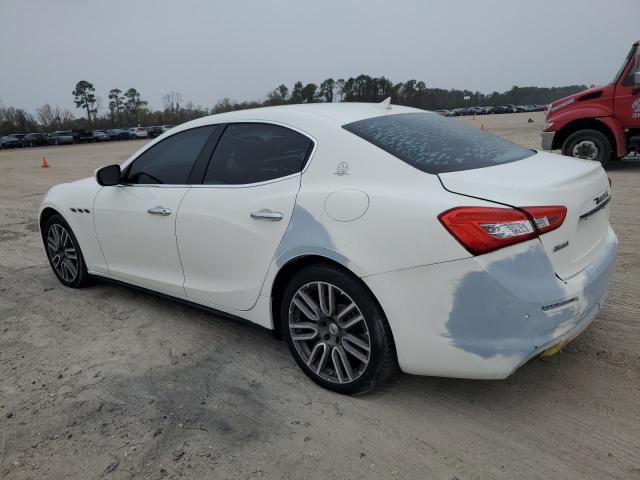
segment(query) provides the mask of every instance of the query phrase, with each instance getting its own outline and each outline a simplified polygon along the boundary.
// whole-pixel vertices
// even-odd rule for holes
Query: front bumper
[[[541,142],[541,146],[542,150],[552,150],[553,144],[553,140],[556,132],[550,131],[552,132],[548,132],[544,131],[542,132],[541,133],[542,140]]]
[[[602,303],[617,254],[617,238],[609,226],[606,244],[597,260],[584,270],[566,281],[559,280],[538,238],[481,256],[365,277],[363,279],[378,299],[389,321],[394,337],[400,368],[407,373],[438,376],[484,379],[499,379],[507,377],[520,366],[550,347],[580,334],[596,316]]]

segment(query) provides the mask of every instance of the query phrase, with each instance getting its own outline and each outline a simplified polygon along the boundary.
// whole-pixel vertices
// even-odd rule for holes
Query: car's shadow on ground
[[[561,353],[557,356],[545,361],[536,360],[522,367],[509,378],[502,380],[472,380],[408,375],[398,372],[389,381],[363,396],[349,397],[327,391],[313,384],[297,366],[284,341],[275,337],[271,331],[242,320],[224,315],[214,311],[183,303],[131,287],[106,281],[97,283],[98,289],[118,289],[123,296],[131,298],[131,294],[147,308],[157,308],[166,312],[181,311],[170,321],[206,324],[205,330],[200,334],[228,338],[230,342],[238,341],[238,335],[242,336],[241,345],[237,345],[238,351],[257,352],[270,357],[261,359],[266,364],[272,365],[271,375],[267,371],[265,380],[273,389],[285,391],[291,388],[302,389],[305,396],[327,399],[328,395],[331,401],[378,402],[383,405],[403,403],[418,408],[426,403],[435,406],[445,404],[463,409],[478,408],[493,410],[521,410],[529,405],[544,402],[551,384],[551,391],[562,381],[560,377],[567,374],[567,369],[580,368],[579,361],[575,355]],[[201,352],[202,357],[210,357],[207,361],[216,362],[215,355]],[[255,366],[248,361],[241,369],[253,370]],[[285,382],[278,370],[287,370],[287,378]],[[235,379],[229,378],[222,383],[232,384]],[[239,362],[244,363],[241,355]],[[234,375],[229,372],[221,374]]]

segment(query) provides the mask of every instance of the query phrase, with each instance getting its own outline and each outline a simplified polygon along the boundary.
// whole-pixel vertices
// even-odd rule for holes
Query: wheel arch
[[[270,311],[273,322],[273,328],[274,334],[278,337],[282,337],[282,320],[279,316],[279,305],[287,285],[291,278],[306,267],[319,264],[331,266],[339,270],[355,279],[372,295],[383,314],[391,331],[393,344],[395,349],[395,341],[392,330],[382,306],[373,292],[365,282],[351,270],[342,264],[334,260],[327,257],[315,254],[310,254],[293,258],[286,263],[278,270],[271,287],[271,302]]]
[[[561,128],[554,137],[553,142],[552,149],[562,149],[562,147],[567,138],[574,133],[581,130],[590,129],[598,131],[602,133],[606,136],[610,143],[612,151],[620,154],[620,149],[625,147],[621,146],[616,135],[610,125],[599,119],[595,118],[583,118],[572,121]]]
[[[59,211],[52,207],[48,206],[41,211],[38,219],[40,232],[44,239],[44,230],[46,223],[52,216],[57,215],[64,217]],[[66,217],[65,220],[66,222]]]

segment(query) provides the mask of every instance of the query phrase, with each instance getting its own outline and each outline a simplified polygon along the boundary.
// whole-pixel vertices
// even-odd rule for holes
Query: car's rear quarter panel
[[[469,253],[456,242],[438,221],[437,215],[458,203],[460,197],[443,190],[437,177],[419,171],[346,131],[339,129],[320,133],[316,152],[303,176],[292,220],[275,257],[277,265],[282,265],[295,256],[303,254],[308,246],[308,253],[327,252],[359,276],[468,257]],[[332,193],[362,191],[368,200],[368,206],[362,215],[349,221],[337,220],[327,213],[327,199]],[[346,175],[336,173],[343,162],[347,165]],[[303,234],[312,230],[318,233],[312,235]],[[339,204],[330,208],[340,209]]]

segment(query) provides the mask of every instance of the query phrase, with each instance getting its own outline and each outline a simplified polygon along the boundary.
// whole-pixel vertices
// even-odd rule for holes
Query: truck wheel
[[[612,148],[609,140],[604,134],[597,130],[589,129],[584,129],[576,132],[570,135],[564,142],[562,146],[562,153],[565,155],[588,160],[597,161],[601,163],[604,168],[612,156]]]

